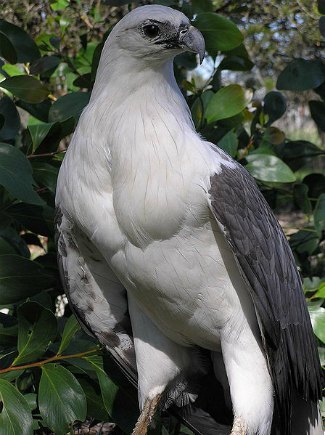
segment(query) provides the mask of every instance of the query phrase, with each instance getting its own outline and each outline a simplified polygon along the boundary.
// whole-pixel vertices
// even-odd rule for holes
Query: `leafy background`
[[[63,0],[34,2],[9,0],[2,8],[0,27],[0,433],[5,435],[86,433],[91,426],[92,433],[130,433],[138,415],[136,394],[114,368],[96,342],[82,332],[64,297],[57,270],[53,228],[55,186],[59,167],[81,112],[87,103],[92,88],[103,43],[113,25],[134,5],[118,0],[84,2]],[[176,57],[175,74],[191,109],[196,128],[205,137],[220,146],[247,168],[256,179],[261,190],[283,225],[299,267],[323,366],[325,362],[325,262],[324,258],[325,202],[325,67],[324,63],[325,1],[275,2],[250,1],[194,0],[180,4],[165,0],[159,2],[178,8],[190,17],[205,36],[208,58],[200,69],[196,69],[196,57],[187,54]],[[164,419],[156,424],[155,433],[191,433],[172,419]],[[295,128],[297,120],[302,119],[302,128]]]

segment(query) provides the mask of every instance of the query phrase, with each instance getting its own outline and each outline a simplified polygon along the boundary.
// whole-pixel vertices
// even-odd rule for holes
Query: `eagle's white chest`
[[[142,308],[159,328],[173,340],[182,344],[194,344],[215,350],[219,348],[220,331],[227,329],[236,331],[240,330],[242,319],[236,287],[244,287],[231,252],[220,230],[210,214],[208,203],[208,193],[211,175],[220,170],[220,163],[228,164],[223,157],[214,153],[208,144],[203,142],[191,128],[173,117],[171,110],[158,115],[157,107],[142,114],[143,106],[132,107],[130,102],[129,109],[132,114],[116,112],[115,121],[110,124],[108,142],[103,142],[98,129],[98,135],[84,145],[85,151],[69,150],[74,159],[81,159],[78,165],[88,177],[67,168],[66,172],[77,179],[66,182],[67,186],[74,186],[70,196],[80,195],[80,200],[67,200],[67,205],[87,203],[88,207],[83,210],[72,209],[71,213],[101,252],[127,290],[132,293]],[[107,164],[98,161],[98,156],[102,157],[103,153],[97,155],[92,148],[93,144],[102,142],[104,151],[108,145]],[[77,143],[86,132],[80,131]],[[65,165],[69,165],[70,156],[66,156]]]
[[[113,207],[123,241],[110,260],[112,265],[127,288],[136,298],[139,304],[164,333],[174,340],[182,344],[196,344],[215,350],[219,348],[219,334],[234,313],[229,308],[236,297],[234,288],[225,265],[225,261],[235,262],[223,235],[210,215],[207,198],[210,175],[214,164],[213,155],[208,148],[203,148],[195,135],[180,143],[183,149],[177,149],[174,144],[164,144],[162,138],[160,150],[150,149],[143,149],[141,153],[133,152],[132,158],[123,160],[124,171],[113,170],[112,184],[113,190]],[[241,279],[236,271],[234,279],[241,283]],[[112,167],[115,162],[113,153]]]

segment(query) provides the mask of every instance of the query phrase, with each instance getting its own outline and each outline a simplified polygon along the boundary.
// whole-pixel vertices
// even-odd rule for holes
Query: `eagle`
[[[318,435],[322,433],[318,402],[321,397],[321,372],[317,349],[300,279],[293,256],[283,231],[253,179],[244,167],[215,145],[205,140],[196,132],[188,106],[176,82],[173,71],[173,58],[186,51],[197,53],[201,61],[205,53],[204,38],[184,14],[172,8],[156,5],[135,8],[115,25],[103,48],[94,85],[89,103],[83,111],[59,172],[56,197],[56,227],[59,268],[66,293],[73,310],[85,329],[99,340],[124,374],[138,389],[140,416],[133,433],[145,434],[155,411],[171,408],[196,434],[269,435]]]

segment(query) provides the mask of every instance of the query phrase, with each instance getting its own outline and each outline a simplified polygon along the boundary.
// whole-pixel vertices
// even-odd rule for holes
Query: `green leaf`
[[[0,87],[7,90],[17,97],[29,103],[39,103],[46,99],[49,94],[49,90],[37,79],[34,77],[25,75],[21,75],[8,78],[1,82],[0,83]]]
[[[2,57],[12,64],[15,64],[17,61],[17,54],[15,49],[12,43],[8,37],[0,30],[0,57]]]
[[[23,398],[24,397],[27,403],[30,410],[31,411],[37,409],[37,394],[33,393],[26,393],[28,394],[24,394]]]
[[[240,45],[243,41],[243,36],[237,27],[233,22],[218,14],[206,12],[208,13],[197,14],[194,24],[202,33],[205,39],[206,49],[210,55],[215,56],[217,55],[219,51],[229,51]]]
[[[306,254],[310,255],[314,253],[314,252],[318,247],[319,242],[319,238],[315,231],[307,230],[301,230],[291,235],[289,240],[292,250],[300,254]]]
[[[213,5],[211,1],[209,0],[192,0],[191,3],[192,8],[195,13],[209,12],[213,12]]]
[[[268,125],[272,124],[275,121],[279,119],[283,116],[286,111],[287,107],[286,100],[282,93],[275,91],[270,91],[264,98],[264,105],[263,110],[265,114],[267,114],[269,118]]]
[[[281,160],[277,157],[272,155],[258,154],[252,154],[246,157],[246,158],[249,163],[246,165],[246,169],[257,179],[264,182],[287,183],[293,182],[297,179],[294,174],[290,168]]]
[[[60,345],[58,352],[58,354],[62,354],[62,353],[69,345],[72,339],[76,333],[80,330],[80,326],[75,316],[71,315],[67,321],[64,328]]]
[[[214,95],[210,100],[207,107],[205,115],[208,123],[211,123],[222,119],[229,118],[236,115],[242,111],[246,106],[248,102],[245,96],[245,93],[242,87],[236,84],[233,84],[222,88],[218,91]]]
[[[295,202],[302,211],[306,214],[311,214],[312,212],[312,207],[310,199],[308,198],[308,194],[309,190],[307,185],[302,183],[299,183],[294,185],[294,200]]]
[[[231,130],[218,142],[218,146],[221,148],[231,156],[234,157],[236,156],[238,147],[238,140],[237,136],[233,130]]]
[[[12,196],[28,203],[39,205],[43,204],[42,200],[34,190],[32,186],[33,182],[31,165],[23,153],[13,146],[5,143],[0,143],[0,183]]]
[[[313,298],[318,298],[325,299],[325,282],[322,282],[319,286],[318,290],[317,291],[313,296]],[[324,351],[325,353],[325,348]]]
[[[324,39],[325,39],[325,18],[323,15],[321,18],[320,16],[319,23],[319,29],[321,34]]]
[[[311,100],[313,101],[309,101],[309,106],[311,115],[317,126],[321,131],[325,132],[325,103],[321,101],[317,101]]]
[[[19,365],[37,359],[43,355],[47,349],[49,345],[55,338],[57,331],[57,322],[55,316],[50,310],[46,309],[39,304],[38,303],[29,301],[25,303],[18,308],[18,355],[14,360],[13,365]]]
[[[59,168],[47,163],[35,162],[33,164],[33,171],[35,180],[41,185],[45,186],[46,187],[53,193],[55,193]]]
[[[20,118],[17,110],[15,105],[12,100],[8,97],[4,95],[0,100],[0,114],[3,118],[4,122],[0,129],[0,141],[4,141],[11,140],[15,139],[19,131],[20,127]]]
[[[49,114],[49,119],[51,122],[62,121],[66,120],[72,116],[77,123],[82,111],[89,101],[90,93],[86,92],[74,92],[69,94],[68,94],[61,97],[52,105]]]
[[[54,209],[46,205],[42,207],[23,203],[19,203],[12,206],[8,207],[7,212],[10,216],[26,228],[36,234],[40,234],[45,236],[49,236],[53,235],[53,229]]]
[[[130,395],[109,378],[103,367],[102,357],[95,355],[83,358],[96,372],[100,386],[102,396],[105,408],[108,413],[111,417],[125,433],[131,433],[134,426],[137,420],[138,414],[137,404]],[[127,403],[128,407],[124,407],[125,403]]]
[[[272,127],[265,128],[265,131],[263,135],[263,144],[266,145],[270,144],[274,145],[278,145],[282,144],[285,140],[285,133],[276,127]],[[270,154],[274,154],[272,147],[269,153]],[[258,148],[258,150],[260,149],[262,145]]]
[[[22,394],[12,385],[7,381],[3,379],[0,379],[0,403],[3,405],[0,413],[0,430],[3,435],[33,435],[33,419],[28,404]]]
[[[41,121],[46,122],[48,121],[48,116],[51,105],[51,102],[48,100],[44,100],[43,102],[34,104],[27,103],[19,99],[16,103],[17,106],[20,107],[25,110],[29,113],[35,118]]]
[[[278,78],[276,87],[280,90],[302,91],[316,88],[322,84],[325,80],[325,66],[321,60],[315,60],[295,59],[287,65],[287,66],[280,74]]]
[[[0,305],[5,305],[14,303],[26,298],[26,297],[34,295],[54,284],[52,276],[46,274],[43,267],[39,265],[36,261],[32,261],[17,255],[0,255]]]
[[[322,233],[325,229],[325,193],[322,193],[318,198],[314,212],[314,224],[317,232],[320,237]]]
[[[119,389],[119,387],[108,377],[103,368],[102,360],[100,356],[94,355],[96,356],[90,356],[84,358],[92,367],[96,372],[100,386],[104,404],[107,411],[111,417],[113,413],[114,402]]]
[[[252,69],[254,65],[250,59],[247,51],[243,43],[234,49],[227,52],[226,55],[219,65],[217,70],[247,71]]]
[[[14,63],[26,63],[34,60],[40,57],[40,53],[38,48],[34,42],[28,34],[24,30],[17,26],[4,20],[0,20],[0,31],[10,41],[16,52],[16,59]],[[2,45],[0,43],[0,55],[3,55],[5,57],[2,49]],[[10,61],[9,59],[6,60]]]
[[[325,310],[323,307],[315,306],[308,306],[310,316],[314,332],[318,339],[322,341],[325,345]]]
[[[86,397],[79,383],[72,373],[65,368],[61,366],[53,364],[47,364],[42,366],[42,374],[39,387],[39,397],[38,402],[41,415],[44,422],[56,435],[65,435],[73,423],[77,420],[84,421],[86,417],[87,408]]]
[[[320,148],[310,142],[302,140],[296,141],[290,141],[286,143],[282,150],[282,158],[290,160],[294,160],[300,158],[317,156],[320,155],[325,154],[324,150],[320,149]]]
[[[61,59],[57,56],[51,55],[53,56],[45,56],[41,58],[36,60],[31,64],[30,69],[31,74],[34,75],[48,73],[48,72],[53,73],[54,71],[60,63]]]
[[[17,336],[18,332],[17,321],[14,317],[0,312],[0,346],[15,346],[17,341]]]
[[[38,148],[48,135],[52,135],[56,136],[60,129],[60,127],[59,123],[36,123],[38,124],[28,125],[28,129],[30,133],[33,147],[32,148],[32,152],[34,153],[37,148]],[[58,143],[60,139],[61,138],[58,138]]]
[[[319,13],[325,15],[325,0],[317,0],[318,9]]]
[[[91,416],[96,419],[100,421],[109,421],[110,417],[105,409],[100,391],[97,383],[93,381],[88,377],[79,378],[79,382],[85,393],[87,401],[87,415]]]
[[[51,2],[51,9],[54,11],[59,11],[63,10],[69,6],[69,1],[65,0],[56,0],[58,1]]]

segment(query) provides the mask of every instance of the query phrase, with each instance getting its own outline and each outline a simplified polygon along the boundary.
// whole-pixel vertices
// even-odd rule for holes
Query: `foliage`
[[[38,20],[34,27],[22,19],[22,27],[0,19],[0,210],[0,346],[0,428],[7,434],[45,433],[50,430],[57,434],[66,433],[88,416],[97,421],[115,421],[123,433],[130,433],[137,416],[136,393],[130,390],[110,361],[92,338],[85,335],[62,297],[63,291],[58,277],[53,230],[54,200],[57,174],[67,145],[82,110],[88,102],[105,36],[102,31],[104,21],[107,29],[127,10],[108,6],[90,6],[86,14],[79,2],[70,3],[66,0],[57,0],[37,7],[44,13],[45,24]],[[275,124],[286,113],[286,99],[279,89],[313,93],[314,97],[309,103],[312,116],[320,131],[325,131],[325,63],[317,58],[292,59],[281,67],[276,89],[272,90],[261,100],[237,83],[223,86],[221,78],[230,71],[250,71],[256,58],[250,58],[243,42],[243,34],[227,16],[241,17],[243,26],[245,11],[221,6],[219,12],[226,12],[226,16],[214,13],[211,0],[193,0],[191,4],[185,3],[181,8],[204,34],[209,57],[220,60],[210,73],[206,67],[200,74],[187,73],[196,66],[195,58],[187,54],[176,57],[175,74],[191,109],[196,128],[202,135],[222,148],[239,161],[253,174],[271,207],[289,220],[286,229],[297,263],[301,270],[314,328],[320,348],[325,344],[324,312],[325,286],[324,238],[325,222],[325,193],[324,150],[309,142],[300,140],[290,141]],[[66,29],[79,21],[83,30],[69,37]],[[182,433],[188,430],[175,425],[168,433]],[[258,34],[251,29],[250,20],[246,40]],[[317,14],[324,13],[324,3],[320,0]],[[324,37],[323,20],[321,16],[320,29]],[[168,430],[162,426],[161,434]],[[177,7],[172,0],[167,3]]]

